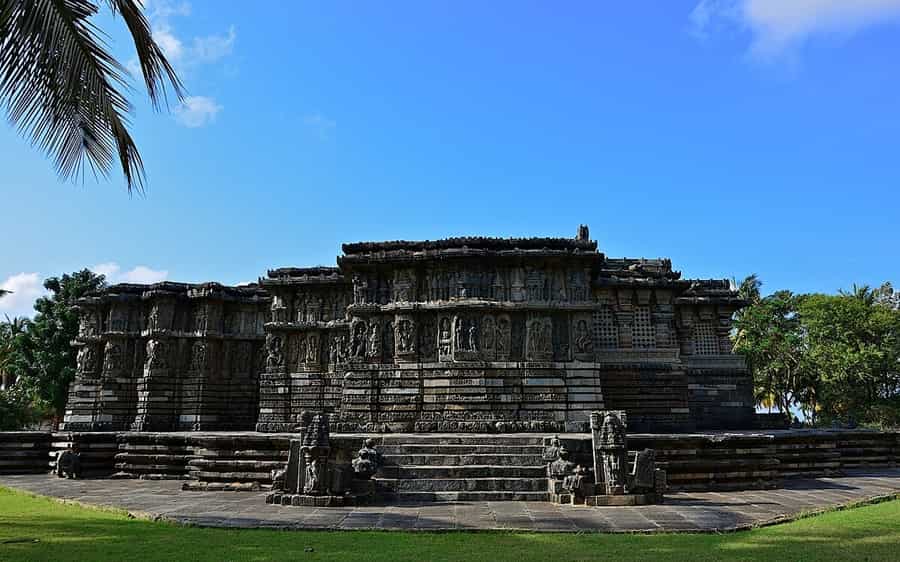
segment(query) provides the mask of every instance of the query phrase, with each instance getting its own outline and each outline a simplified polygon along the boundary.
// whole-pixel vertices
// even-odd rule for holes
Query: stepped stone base
[[[271,470],[286,465],[290,439],[297,434],[264,434],[252,432],[183,433],[99,432],[0,432],[0,475],[50,472],[56,451],[77,443],[89,477],[117,477],[157,480],[185,480],[185,489],[200,491],[225,490],[266,490],[271,484]],[[900,465],[900,433],[858,430],[775,430],[756,432],[669,434],[629,434],[628,443],[631,449],[655,448],[658,467],[665,469],[671,491],[712,491],[781,488],[788,478],[838,475],[856,468],[891,468]],[[541,457],[548,434],[331,434],[334,462],[348,464],[366,437],[373,437],[384,461],[372,481],[378,497],[404,502],[438,501],[515,500],[548,501],[545,484],[546,462]],[[578,464],[590,465],[591,446],[589,434],[561,434],[560,438]]]

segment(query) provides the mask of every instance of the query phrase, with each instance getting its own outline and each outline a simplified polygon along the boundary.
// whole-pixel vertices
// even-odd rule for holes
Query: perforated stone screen
[[[654,327],[651,321],[651,314],[648,306],[638,306],[634,308],[633,316],[632,335],[633,347],[638,348],[651,348],[655,347],[655,334]]]
[[[710,322],[699,322],[694,324],[693,329],[694,355],[714,355],[719,354],[718,343],[714,328]]]
[[[618,345],[618,330],[615,321],[614,314],[609,307],[604,307],[593,312],[593,324],[595,347],[602,349],[615,349]]]

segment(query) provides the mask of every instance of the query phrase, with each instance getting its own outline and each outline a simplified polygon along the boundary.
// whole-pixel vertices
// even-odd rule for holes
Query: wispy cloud
[[[819,36],[849,36],[865,28],[880,24],[900,22],[900,0],[701,0],[690,14],[691,32],[703,39],[730,27],[748,31],[751,35],[751,42],[748,48],[749,56],[759,60],[771,60],[786,55],[792,55],[810,39]]]
[[[189,17],[193,11],[189,2],[175,2],[171,0],[148,0],[145,4],[145,12],[151,24],[153,37],[183,79],[188,76],[198,67],[215,63],[231,54],[237,39],[237,32],[235,26],[231,25],[226,32],[185,39],[176,32],[172,19],[178,17]],[[194,128],[214,123],[216,115],[224,108],[213,97],[204,95],[188,97],[175,111],[176,122],[184,126]],[[127,64],[128,70],[136,77],[140,76],[140,70],[137,59],[133,58]]]
[[[333,134],[336,128],[336,122],[319,113],[316,113],[304,116],[303,120],[306,127],[315,132],[319,138],[324,140],[330,138]]]
[[[174,112],[176,120],[185,127],[196,128],[205,126],[214,122],[218,113],[223,109],[223,106],[218,104],[214,98],[203,96],[187,96],[179,106],[175,108]]]
[[[31,317],[34,313],[33,305],[35,300],[46,293],[41,276],[37,272],[29,273],[22,272],[9,277],[0,284],[0,289],[11,292],[0,299],[0,318],[4,315],[11,317]]]
[[[105,275],[107,283],[113,284],[118,283],[139,283],[148,284],[162,281],[168,278],[168,270],[156,270],[144,265],[139,265],[129,270],[122,270],[121,266],[115,262],[108,262],[96,265],[90,268],[94,273]]]

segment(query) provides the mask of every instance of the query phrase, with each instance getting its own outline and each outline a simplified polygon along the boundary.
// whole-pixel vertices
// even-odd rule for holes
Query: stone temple
[[[729,338],[733,313],[744,304],[725,280],[685,280],[667,259],[610,258],[603,254],[582,225],[575,238],[454,238],[432,241],[368,242],[345,244],[335,267],[274,268],[255,285],[228,287],[215,283],[117,284],[82,300],[76,374],[62,428],[67,431],[228,431],[295,432],[303,410],[330,414],[332,432],[452,433],[587,432],[592,410],[627,411],[629,431],[663,432],[750,428],[755,420],[751,378],[742,360],[732,353]]]

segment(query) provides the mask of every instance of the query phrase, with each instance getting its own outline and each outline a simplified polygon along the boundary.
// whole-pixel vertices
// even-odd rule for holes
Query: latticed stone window
[[[715,355],[719,354],[719,349],[718,340],[712,323],[706,321],[694,323],[693,330],[694,355]]]
[[[593,324],[595,347],[602,349],[614,349],[618,347],[618,329],[616,325],[613,311],[610,307],[605,306],[593,312]]]
[[[655,347],[655,333],[651,318],[650,308],[647,306],[638,306],[634,308],[633,316],[632,335],[632,345],[636,348],[651,348]]]

